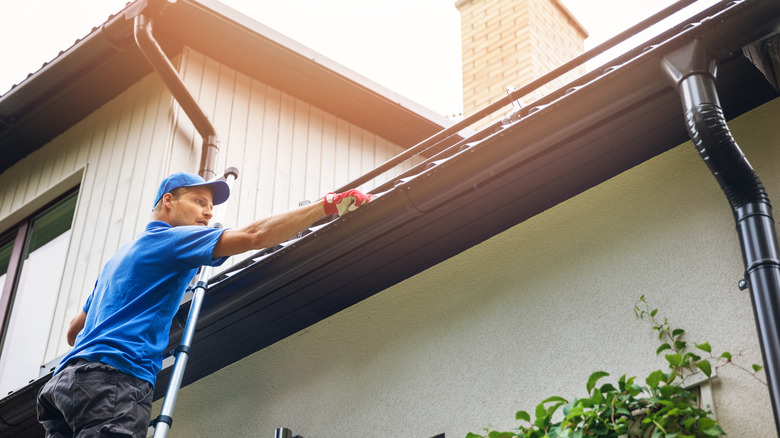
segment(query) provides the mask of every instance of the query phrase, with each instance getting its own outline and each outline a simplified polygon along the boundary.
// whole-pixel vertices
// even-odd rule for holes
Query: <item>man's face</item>
[[[212,192],[206,187],[201,186],[188,188],[177,196],[173,198],[171,202],[170,223],[172,226],[193,225],[199,225],[208,226],[209,222],[213,215]]]

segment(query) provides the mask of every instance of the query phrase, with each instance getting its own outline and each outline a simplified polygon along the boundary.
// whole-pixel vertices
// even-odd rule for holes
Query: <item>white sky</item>
[[[439,113],[447,115],[458,114],[462,109],[461,91],[460,16],[452,0],[221,0],[241,12],[378,83]],[[2,22],[0,26],[0,95],[70,46],[124,7],[128,0],[6,0],[0,7]],[[562,0],[589,32],[586,49],[591,48],[674,2],[674,0]],[[710,5],[714,0],[700,0]]]

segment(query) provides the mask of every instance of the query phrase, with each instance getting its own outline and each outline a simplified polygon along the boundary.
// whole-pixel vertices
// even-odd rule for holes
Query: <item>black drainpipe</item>
[[[134,28],[134,34],[137,45],[153,68],[159,75],[171,93],[190,119],[202,138],[202,147],[200,167],[198,173],[206,180],[216,178],[216,158],[219,150],[217,133],[215,128],[192,95],[155,39],[152,33],[152,21],[142,13],[135,17]]]
[[[776,429],[780,437],[780,412],[777,407],[780,400],[780,325],[780,258],[771,205],[766,192],[758,176],[736,143],[729,130],[717,94],[715,78],[717,61],[706,45],[697,39],[663,58],[663,70],[681,96],[688,133],[700,155],[715,177],[728,199],[734,215],[745,267],[745,282],[750,291],[772,404]]]

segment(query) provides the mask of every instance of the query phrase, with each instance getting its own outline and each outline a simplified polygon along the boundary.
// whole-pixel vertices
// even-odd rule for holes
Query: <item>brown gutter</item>
[[[142,13],[135,17],[134,32],[136,43],[153,69],[158,73],[169,90],[190,119],[202,138],[202,147],[200,167],[198,172],[204,179],[209,180],[216,177],[216,158],[219,150],[217,133],[215,128],[184,83],[180,76],[155,39],[152,32],[152,20]]]

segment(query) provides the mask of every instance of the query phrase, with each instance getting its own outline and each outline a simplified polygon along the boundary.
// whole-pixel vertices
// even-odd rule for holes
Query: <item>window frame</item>
[[[0,287],[0,351],[4,348],[6,334],[16,293],[17,284],[22,271],[24,250],[28,246],[32,222],[53,207],[70,196],[80,191],[80,184],[66,191],[52,200],[0,234],[0,245],[14,241],[4,283]],[[70,228],[72,231],[73,225],[72,221]],[[74,211],[74,222],[76,216]]]
[[[6,279],[0,290],[0,351],[5,341],[6,324],[10,317],[10,312],[12,305],[12,299],[15,295],[14,291],[20,275],[24,248],[29,229],[29,225],[32,218],[39,213],[34,214],[29,216],[6,232],[0,239],[0,244],[5,244],[13,241],[13,245],[11,255],[6,273]]]

